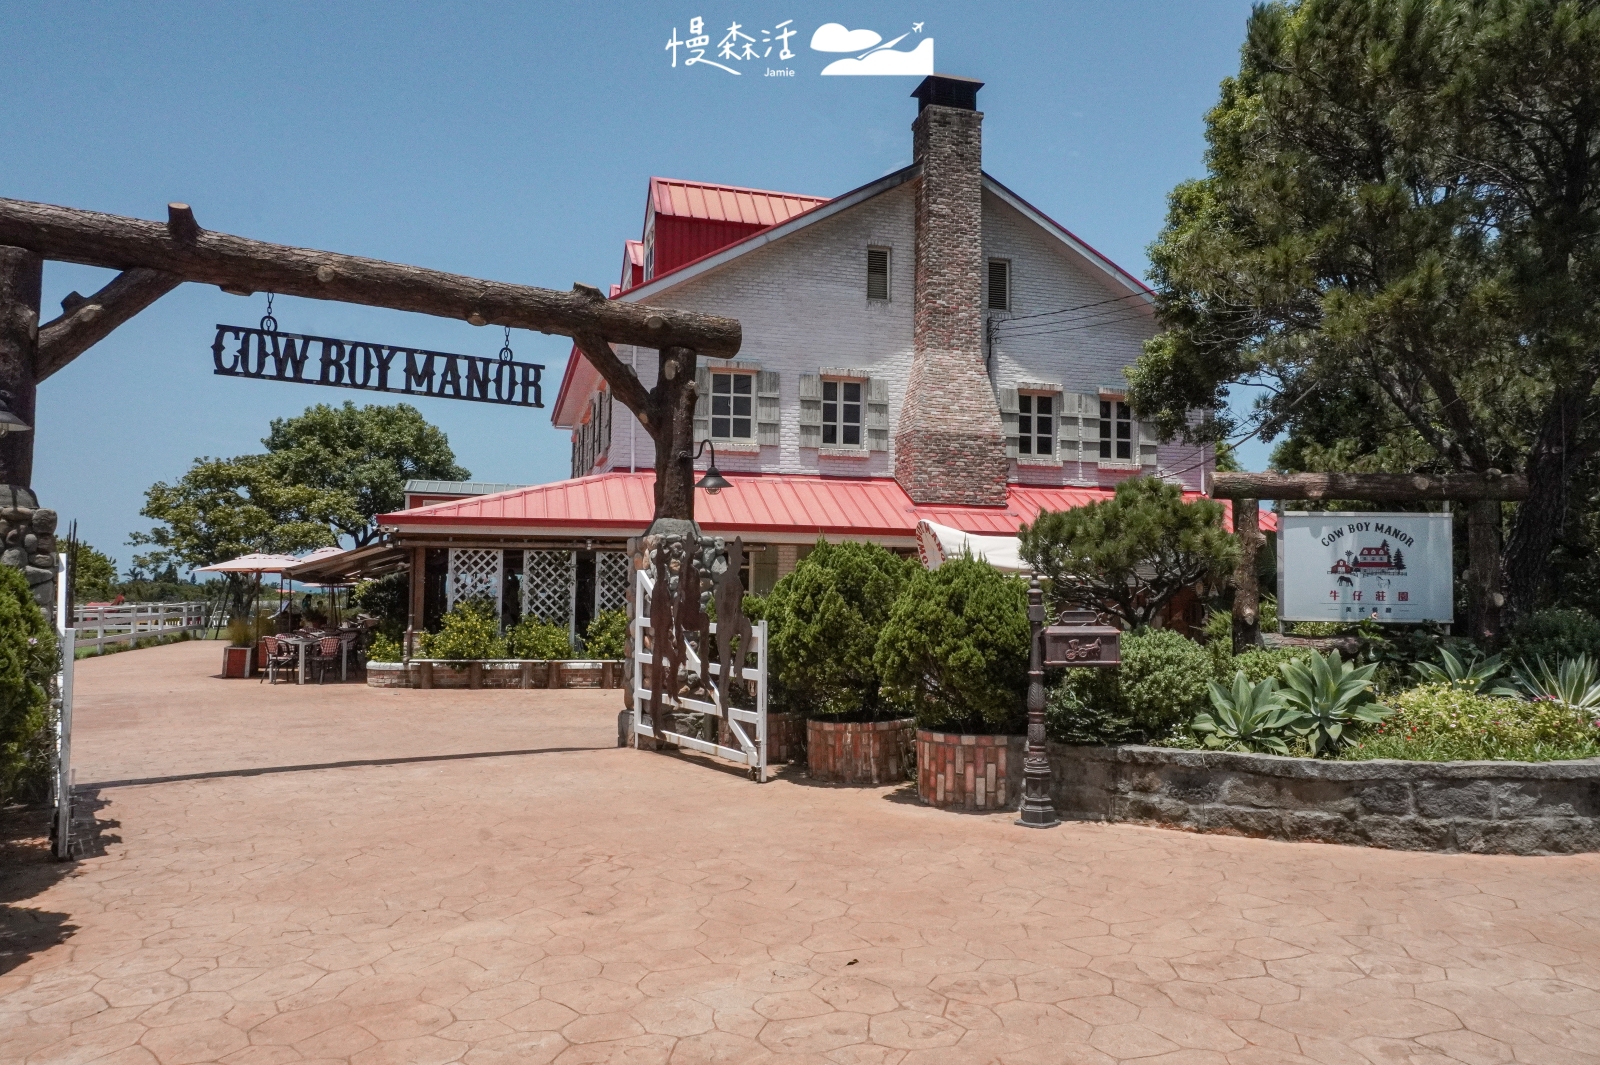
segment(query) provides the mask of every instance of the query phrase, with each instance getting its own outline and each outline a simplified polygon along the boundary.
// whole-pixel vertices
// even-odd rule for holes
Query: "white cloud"
[[[907,52],[885,49],[873,52],[859,59],[851,58],[836,60],[823,69],[822,75],[930,75],[934,74],[933,38],[925,38],[913,51]]]
[[[819,27],[813,35],[810,44],[812,50],[828,52],[859,52],[877,45],[882,39],[880,35],[869,29],[850,30],[840,23],[828,23]]]

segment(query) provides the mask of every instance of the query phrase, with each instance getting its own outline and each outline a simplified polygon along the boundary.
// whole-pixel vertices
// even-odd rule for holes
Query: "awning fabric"
[[[1021,556],[1019,538],[1010,536],[976,535],[948,526],[923,520],[918,522],[916,531],[918,554],[924,566],[930,570],[937,570],[944,562],[968,554],[975,558],[986,561],[998,570],[1010,573],[1031,573],[1031,568]]]

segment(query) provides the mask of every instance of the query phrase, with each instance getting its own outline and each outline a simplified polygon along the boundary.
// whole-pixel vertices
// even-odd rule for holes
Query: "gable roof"
[[[647,197],[656,215],[762,226],[775,225],[827,201],[827,198],[652,176]]]

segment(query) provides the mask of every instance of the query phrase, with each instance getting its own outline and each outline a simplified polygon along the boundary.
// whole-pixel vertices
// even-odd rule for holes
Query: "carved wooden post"
[[[1232,616],[1232,631],[1233,649],[1236,654],[1258,646],[1261,642],[1259,619],[1259,588],[1257,564],[1258,551],[1264,540],[1259,528],[1259,501],[1255,499],[1234,499],[1233,504],[1234,530],[1240,546],[1240,553],[1234,577],[1235,589]]]
[[[1468,504],[1468,530],[1469,562],[1467,572],[1468,635],[1485,647],[1492,649],[1501,641],[1503,594],[1501,590],[1501,504],[1494,500],[1480,500]]]
[[[695,444],[693,437],[694,411],[697,398],[696,375],[697,351],[684,347],[668,347],[660,350],[658,382],[651,400],[660,416],[653,434],[656,452],[655,519],[674,519],[692,522],[694,517],[694,469],[692,455]]]
[[[31,427],[35,421],[35,362],[37,351],[43,260],[32,252],[14,247],[0,247],[0,388],[10,393],[9,406],[15,414]],[[14,432],[0,436],[0,484],[31,487],[34,433]]]

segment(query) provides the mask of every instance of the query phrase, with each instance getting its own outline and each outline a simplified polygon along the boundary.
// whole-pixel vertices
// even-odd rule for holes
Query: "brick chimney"
[[[916,503],[1005,504],[1008,464],[997,402],[986,373],[983,349],[981,170],[981,113],[975,109],[980,81],[933,74],[911,94],[919,99],[919,113],[912,127],[914,159],[923,169],[916,188],[914,264],[914,357],[895,439],[895,478]]]

